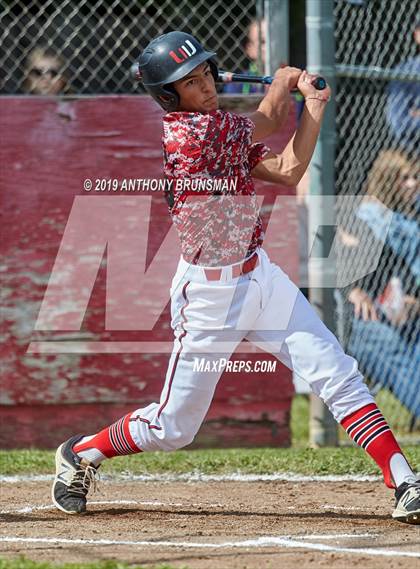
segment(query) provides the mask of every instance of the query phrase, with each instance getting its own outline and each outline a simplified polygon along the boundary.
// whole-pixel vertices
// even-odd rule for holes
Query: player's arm
[[[269,153],[252,171],[253,177],[267,181],[279,183],[290,186],[295,186],[302,178],[311,160],[320,130],[325,108],[331,92],[329,87],[322,91],[318,91],[309,83],[315,78],[303,71],[297,86],[305,98],[305,105],[298,128],[281,154]]]
[[[279,129],[282,124],[286,121],[289,113],[290,91],[296,87],[302,70],[294,67],[285,67],[277,70],[274,76],[274,79],[269,88],[267,93],[259,105],[258,110],[248,116],[254,122],[255,128],[253,134],[252,141],[256,142],[272,134]]]

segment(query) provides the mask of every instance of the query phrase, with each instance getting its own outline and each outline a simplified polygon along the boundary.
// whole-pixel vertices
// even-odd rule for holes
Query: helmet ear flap
[[[179,105],[180,100],[178,95],[175,89],[172,84],[166,84],[161,89],[161,93],[156,96],[156,99],[162,108],[168,112],[172,112],[176,110]]]

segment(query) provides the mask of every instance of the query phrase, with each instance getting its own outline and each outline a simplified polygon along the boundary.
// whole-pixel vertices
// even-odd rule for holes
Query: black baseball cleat
[[[392,515],[393,518],[399,521],[411,524],[420,524],[420,480],[408,483],[404,482],[395,490],[395,496],[396,500],[395,509]]]
[[[91,463],[80,457],[72,450],[74,445],[85,435],[76,435],[65,442],[58,447],[55,458],[56,466],[56,473],[52,488],[52,500],[56,507],[67,514],[80,514],[86,512],[86,497],[91,485],[96,489],[96,480],[97,468]]]

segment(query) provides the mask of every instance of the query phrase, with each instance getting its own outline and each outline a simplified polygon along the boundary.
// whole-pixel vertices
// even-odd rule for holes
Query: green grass
[[[420,439],[419,422],[417,422],[416,428],[411,434],[409,431],[411,416],[405,407],[386,389],[381,389],[375,396],[376,402],[386,418],[394,433],[400,438],[408,442],[412,440],[414,445]],[[309,435],[309,396],[305,395],[296,395],[292,401],[291,419],[292,445],[300,447],[308,445]],[[341,442],[348,443],[348,437],[343,429],[339,429],[339,438]]]
[[[292,472],[308,475],[337,474],[378,474],[379,472],[375,464],[361,449],[353,447],[316,449],[302,448],[280,449],[275,448],[183,450],[169,453],[157,452],[115,458],[104,463],[101,469],[103,473],[114,474],[126,473],[139,474],[184,474],[192,472],[198,472],[206,474],[225,474],[235,472],[254,474],[270,474],[282,472]],[[22,474],[45,474],[52,473],[54,468],[54,452],[35,450],[13,450],[9,451],[0,451],[0,472],[5,475]],[[420,448],[415,446],[407,446],[403,448],[414,468],[420,471]]]
[[[309,395],[295,395],[292,402],[291,417],[290,425],[292,438],[292,447],[301,446],[307,446],[309,438]]]
[[[293,472],[306,475],[337,474],[378,474],[379,472],[373,461],[360,449],[353,446],[337,448],[327,448],[314,450],[307,448],[309,416],[309,400],[307,396],[299,395],[294,398],[292,409],[291,429],[292,433],[292,449],[263,448],[243,449],[230,449],[182,450],[170,453],[156,452],[116,458],[103,464],[101,469],[103,473],[116,474],[127,472],[134,474],[184,474],[192,472],[198,472],[206,474],[225,474],[235,472],[254,474],[271,474],[281,472]],[[51,474],[54,469],[54,451],[24,450],[0,451],[0,473],[7,475],[22,474]],[[420,446],[408,445],[403,448],[415,469],[420,470]],[[395,402],[385,393],[382,402],[395,410]],[[348,442],[344,432],[340,428],[342,442]]]
[[[116,561],[103,561],[92,563],[69,563],[59,564],[47,562],[36,562],[22,557],[15,559],[5,560],[0,559],[0,569],[51,569],[55,568],[66,569],[145,569],[144,566],[136,565],[132,565]],[[148,569],[175,569],[175,567],[165,564],[163,565],[157,565],[153,567],[148,566]],[[178,567],[177,569],[183,569]]]

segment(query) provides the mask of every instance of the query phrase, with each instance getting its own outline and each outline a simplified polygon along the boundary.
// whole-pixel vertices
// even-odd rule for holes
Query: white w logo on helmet
[[[196,53],[197,49],[190,40],[186,40],[182,46],[178,48],[178,52],[181,54],[181,57],[175,53],[172,49],[169,54],[175,61],[177,64],[181,63]]]

